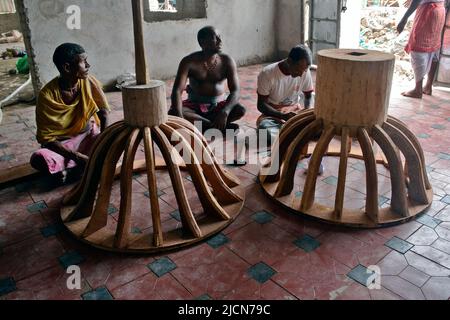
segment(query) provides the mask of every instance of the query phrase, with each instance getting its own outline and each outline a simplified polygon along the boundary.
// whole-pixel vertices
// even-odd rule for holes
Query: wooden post
[[[133,127],[137,127],[141,128],[157,126],[168,121],[165,83],[161,81],[149,80],[145,50],[143,30],[142,0],[132,0],[133,18],[135,45],[136,75],[137,85],[123,88],[123,95],[124,117],[125,123]]]
[[[143,11],[142,0],[132,0],[133,21],[134,31],[135,53],[135,61],[136,75],[137,85],[143,85],[148,84],[150,77],[147,69],[147,65],[145,49],[143,29]]]

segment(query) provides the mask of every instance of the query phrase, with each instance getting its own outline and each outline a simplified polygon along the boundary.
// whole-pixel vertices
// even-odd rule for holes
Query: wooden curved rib
[[[341,152],[339,168],[337,189],[336,193],[335,204],[335,213],[337,217],[341,220],[343,211],[345,190],[347,170],[348,156],[350,151],[349,144],[350,139],[349,134],[350,136],[350,131],[348,127],[343,127],[341,135]]]
[[[136,128],[132,132],[128,139],[123,160],[123,164],[120,182],[121,199],[120,204],[119,217],[114,242],[114,248],[125,248],[128,244],[128,239],[130,228],[132,197],[132,179],[134,159],[140,142],[141,141],[140,130]]]
[[[322,119],[317,119],[304,128],[291,144],[287,152],[284,162],[281,162],[281,178],[275,192],[275,197],[279,197],[284,196],[290,193],[293,189],[295,172],[301,155],[305,145],[310,141],[313,136],[322,130]]]
[[[308,171],[305,183],[304,190],[300,206],[300,210],[307,210],[311,208],[314,202],[316,185],[317,177],[322,159],[327,149],[330,142],[334,136],[336,129],[334,126],[330,126],[322,135],[319,140],[315,148],[309,163],[308,167]]]
[[[374,125],[372,132],[372,136],[377,143],[381,148],[386,156],[389,165],[390,171],[392,189],[391,206],[392,210],[404,217],[410,216],[409,215],[406,192],[406,188],[404,172],[399,150],[392,140],[387,134],[379,125]]]
[[[409,197],[421,204],[428,204],[428,199],[425,181],[423,174],[424,171],[420,159],[419,153],[416,149],[411,141],[404,135],[402,131],[389,123],[384,123],[382,127],[400,149],[406,160],[407,168],[407,175],[410,179],[410,183],[407,185]]]
[[[283,128],[284,130],[288,130],[291,126],[296,125],[297,125],[297,122],[306,117],[308,117],[314,115],[315,118],[314,111],[314,109],[308,109],[300,111],[297,115],[296,115],[284,123]]]
[[[430,190],[432,187],[427,175],[425,158],[422,147],[421,146],[419,141],[415,135],[408,129],[407,125],[398,119],[391,116],[388,116],[387,121],[389,123],[398,129],[408,138],[415,148],[419,155],[420,160],[423,170],[423,175],[424,177],[427,190]]]
[[[163,132],[158,127],[154,127],[152,131],[154,134],[153,139],[157,144],[162,153],[168,168],[178,205],[183,226],[185,230],[189,230],[196,238],[202,237],[202,233],[196,221],[188,201],[186,192],[179,167],[172,162],[172,152],[176,152],[175,151]]]
[[[81,184],[77,187],[84,187],[80,190],[77,190],[73,195],[78,195],[79,191],[81,191],[80,195],[76,200],[77,205],[71,213],[66,217],[65,222],[67,222],[90,216],[92,213],[97,192],[97,188],[100,180],[101,172],[101,166],[102,168],[106,156],[111,144],[119,133],[124,130],[126,130],[126,126],[122,125],[116,127],[103,135],[101,135],[101,141],[97,146],[90,158],[88,166],[86,169],[84,174],[85,178],[85,185]]]
[[[184,137],[177,132],[176,130],[165,124],[161,124],[160,129],[168,136],[173,137],[182,144],[183,150],[188,150],[190,153],[190,162],[186,163],[186,166],[192,178],[193,183],[197,191],[200,201],[205,212],[213,213],[220,218],[224,220],[229,220],[230,217],[223,209],[212,193],[202,172],[202,169],[196,156],[194,152]],[[233,202],[238,202],[238,200]]]
[[[378,179],[375,154],[373,148],[370,137],[366,129],[360,128],[358,131],[358,139],[362,152],[365,164],[366,176],[366,215],[370,217],[373,221],[378,223],[379,219],[378,194]]]
[[[297,119],[296,123],[289,121],[283,126],[279,136],[276,140],[272,148],[272,155],[271,159],[277,159],[279,162],[273,162],[273,160],[269,163],[268,163],[267,167],[270,166],[270,170],[269,172],[274,174],[269,175],[261,174],[260,179],[261,183],[268,182],[277,182],[280,178],[280,164],[285,162],[287,150],[292,142],[298,135],[303,130],[315,120],[315,115],[309,112],[304,114],[295,116]],[[302,147],[307,149],[307,144]],[[302,153],[306,154],[307,150]],[[287,127],[286,124],[290,124]]]
[[[156,248],[162,246],[164,241],[163,237],[161,221],[159,202],[157,194],[158,194],[156,178],[156,173],[155,158],[153,146],[153,142],[150,128],[147,127],[143,129],[144,144],[145,156],[146,160],[147,178],[148,182],[149,194],[152,216],[153,232],[153,244]]]
[[[210,148],[208,143],[204,137],[198,129],[190,122],[182,118],[171,116],[170,115],[168,123],[176,123],[195,133],[200,140],[201,140],[206,151],[211,157],[213,159],[214,165],[222,178],[227,185],[231,188],[238,186],[240,183],[240,181],[228,172],[221,166],[218,163],[217,159],[214,154]]]
[[[222,204],[228,204],[238,202],[244,200],[238,195],[229,187],[225,183],[214,165],[213,160],[209,154],[203,148],[201,140],[191,131],[176,123],[167,123],[168,126],[173,129],[179,134],[181,134],[187,142],[190,141],[191,143],[191,150],[196,151],[201,150],[203,159],[200,159],[200,164],[205,176],[207,180],[211,185],[216,196]]]
[[[63,202],[64,205],[73,205],[77,203],[82,193],[88,177],[88,173],[86,169],[82,178],[78,184],[64,197]],[[96,140],[92,148],[92,154],[89,158],[88,162],[87,167],[89,167],[92,160],[94,154],[100,144],[111,135],[114,135],[115,130],[119,127],[124,127],[124,121],[119,121],[106,128],[104,132],[100,134]]]
[[[124,150],[125,144],[130,132],[127,128],[124,131],[120,133],[111,146],[111,148],[108,153],[103,164],[97,200],[95,204],[95,208],[90,220],[82,236],[86,238],[107,225],[108,215],[108,210],[110,202],[112,187],[114,180],[114,173],[116,169],[116,166]]]

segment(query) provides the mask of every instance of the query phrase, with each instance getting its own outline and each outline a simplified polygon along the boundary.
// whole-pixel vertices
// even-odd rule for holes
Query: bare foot
[[[407,91],[400,94],[403,96],[408,97],[421,99],[422,98],[422,94],[415,91],[416,90],[410,90],[412,91]]]
[[[428,95],[430,95],[431,97],[432,93],[432,88],[430,88],[424,87],[423,90],[423,94]]]

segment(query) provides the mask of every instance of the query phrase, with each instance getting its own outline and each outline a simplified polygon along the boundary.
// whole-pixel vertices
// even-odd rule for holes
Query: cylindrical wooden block
[[[157,80],[152,80],[149,84],[124,87],[122,93],[123,97],[124,117],[125,123],[133,127],[138,127],[140,128],[157,126],[168,121],[165,83]]]
[[[315,112],[317,117],[323,119],[325,124],[334,124],[339,132],[341,127],[346,126],[352,129],[358,127],[371,127],[377,124],[381,126],[387,117],[395,60],[395,55],[371,50],[345,49],[330,49],[319,51],[318,56],[318,65],[316,83],[316,92]]]

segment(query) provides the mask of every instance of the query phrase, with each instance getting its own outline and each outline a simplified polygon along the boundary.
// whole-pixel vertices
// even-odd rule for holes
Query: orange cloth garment
[[[42,144],[58,140],[68,139],[81,133],[87,126],[89,121],[93,117],[99,126],[100,122],[96,114],[101,109],[110,110],[109,104],[103,91],[101,83],[93,76],[88,76],[88,78],[78,80],[78,84],[80,92],[74,102],[68,105],[63,101],[59,85],[59,76],[51,81],[40,91],[36,107],[37,141]]]

